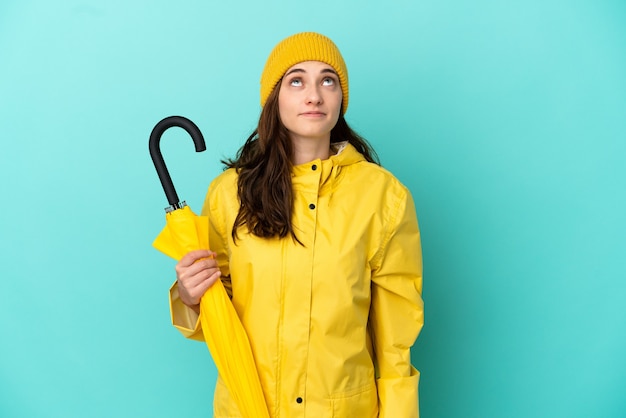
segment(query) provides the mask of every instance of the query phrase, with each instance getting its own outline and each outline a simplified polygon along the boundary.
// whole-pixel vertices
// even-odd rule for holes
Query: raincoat
[[[249,337],[270,415],[277,418],[309,417],[418,418],[418,389],[419,373],[410,363],[410,350],[423,324],[422,265],[419,231],[413,201],[409,192],[389,171],[368,162],[351,144],[344,144],[340,151],[326,160],[317,160],[293,167],[292,181],[294,192],[293,226],[302,246],[289,237],[265,239],[249,234],[241,227],[236,245],[230,233],[239,208],[237,193],[237,175],[234,169],[227,170],[211,182],[203,210],[209,217],[209,246],[215,251],[225,287]],[[188,338],[202,340],[202,332],[196,313],[181,303],[175,283],[170,291],[170,305],[173,324]],[[241,417],[230,395],[218,377],[214,400],[215,418]]]

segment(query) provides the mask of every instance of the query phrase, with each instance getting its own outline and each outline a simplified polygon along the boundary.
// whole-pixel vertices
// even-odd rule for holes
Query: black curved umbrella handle
[[[206,150],[205,141],[202,134],[197,126],[190,120],[184,117],[178,116],[171,116],[165,118],[156,124],[151,133],[149,141],[149,148],[151,157],[164,190],[170,206],[166,211],[173,210],[182,207],[160,150],[160,141],[161,137],[166,130],[172,127],[178,127],[182,128],[189,133],[195,145],[196,152],[201,152]]]

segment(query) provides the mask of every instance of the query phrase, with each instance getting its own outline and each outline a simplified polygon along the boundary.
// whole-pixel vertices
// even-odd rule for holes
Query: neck
[[[330,158],[330,135],[326,138],[292,138],[293,155],[292,160],[293,165],[300,165],[318,159],[324,160]]]

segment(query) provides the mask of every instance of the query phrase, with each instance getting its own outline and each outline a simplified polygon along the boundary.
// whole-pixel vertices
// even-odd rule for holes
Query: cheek
[[[281,123],[286,127],[291,125],[290,121],[290,117],[289,113],[283,110],[284,108],[279,105],[279,109],[278,116]]]
[[[334,93],[330,99],[332,103],[332,106],[335,111],[335,112],[339,113],[341,109],[342,100],[343,96],[340,90],[339,93]]]
[[[284,97],[280,96],[279,95],[278,102],[278,111],[281,121],[285,121],[284,120],[287,115],[285,110],[289,108],[288,104]]]
[[[285,114],[291,109],[294,107],[294,99],[292,95],[286,94],[279,94],[278,101],[279,114]]]

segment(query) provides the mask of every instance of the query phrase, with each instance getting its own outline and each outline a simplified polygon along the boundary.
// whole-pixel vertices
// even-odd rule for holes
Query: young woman
[[[176,265],[177,281],[171,289],[172,322],[188,338],[203,339],[197,315],[200,297],[217,280],[222,280],[249,338],[271,417],[376,417],[403,418],[418,417],[418,373],[410,363],[410,350],[423,324],[422,271],[419,231],[411,194],[394,176],[378,165],[370,145],[351,130],[344,118],[348,105],[348,77],[345,63],[334,42],[322,35],[310,32],[293,35],[280,42],[270,54],[261,78],[261,114],[258,127],[233,159],[225,162],[228,169],[211,183],[202,213],[210,219],[210,250],[191,251]],[[214,417],[241,417],[233,400],[218,377],[214,401]]]

